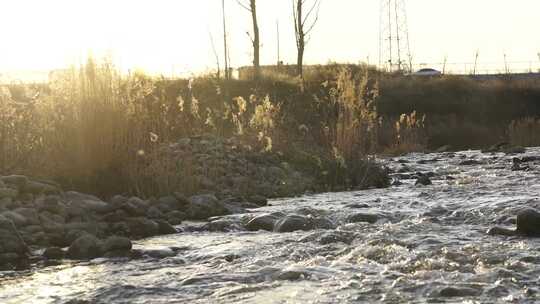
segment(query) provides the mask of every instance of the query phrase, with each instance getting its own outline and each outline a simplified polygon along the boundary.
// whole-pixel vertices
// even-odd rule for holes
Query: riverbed
[[[113,259],[101,258],[83,262],[64,261],[60,264],[20,271],[0,272],[0,303],[372,303],[540,303],[540,240],[535,238],[496,236],[487,235],[486,231],[492,226],[515,227],[515,213],[524,208],[540,209],[540,148],[528,148],[525,153],[511,155],[473,151],[450,153],[414,154],[380,160],[391,169],[395,183],[391,188],[335,193],[325,193],[270,201],[269,206],[251,210],[257,214],[280,212],[286,214],[322,214],[335,224],[333,228],[289,232],[247,231],[241,228],[210,232],[201,228],[205,223],[187,222],[177,227],[184,232],[134,241],[134,248],[156,253],[136,259],[119,258]],[[429,175],[433,185],[415,185],[417,172]],[[370,215],[373,221],[347,222],[347,218],[356,213]],[[221,219],[240,222],[243,215],[232,215]],[[525,160],[512,171],[512,158]]]

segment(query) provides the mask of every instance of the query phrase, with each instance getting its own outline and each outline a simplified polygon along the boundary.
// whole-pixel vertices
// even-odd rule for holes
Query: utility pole
[[[225,11],[225,0],[222,0],[222,8],[223,28],[224,48],[224,66],[225,78],[227,81],[230,77],[229,66],[229,58],[227,40],[226,20]]]
[[[410,49],[408,26],[405,0],[380,0],[379,39],[379,68],[384,69],[390,72],[395,71],[402,72],[408,69],[412,72],[412,57]]]
[[[279,24],[279,20],[276,20],[276,24],[277,44],[277,66],[279,70],[280,62],[280,39]]]
[[[474,64],[473,75],[476,75],[477,67],[478,60],[479,56],[479,50],[477,50],[475,54],[475,60]]]
[[[447,56],[446,54],[444,58],[443,65],[442,74],[445,75],[446,73]]]

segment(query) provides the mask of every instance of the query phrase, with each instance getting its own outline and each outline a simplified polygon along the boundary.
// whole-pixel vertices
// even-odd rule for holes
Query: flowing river
[[[529,148],[526,153],[511,155],[500,153],[486,154],[476,150],[453,153],[415,154],[382,160],[393,172],[392,177],[401,181],[390,188],[337,193],[328,193],[270,201],[270,206],[251,211],[258,214],[277,212],[288,214],[321,214],[335,222],[335,229],[321,229],[283,233],[243,230],[239,224],[225,232],[210,232],[199,228],[205,223],[185,223],[179,226],[185,232],[135,241],[135,247],[156,253],[139,259],[96,259],[85,262],[66,262],[59,265],[14,272],[0,272],[0,303],[363,303],[540,303],[540,239],[520,237],[491,236],[485,233],[492,226],[515,227],[515,213],[526,207],[540,209],[540,148]],[[415,172],[430,174],[433,185],[415,185]],[[357,212],[365,215],[369,220],[350,224],[344,219]],[[530,168],[526,170],[511,171],[513,156],[525,159],[521,169]],[[224,218],[233,223],[246,215],[232,215]]]

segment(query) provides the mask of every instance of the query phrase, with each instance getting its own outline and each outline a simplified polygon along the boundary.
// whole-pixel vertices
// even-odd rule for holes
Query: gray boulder
[[[104,241],[102,247],[102,252],[109,252],[126,251],[130,251],[132,248],[132,244],[130,240],[128,238],[119,236],[111,236]]]
[[[141,238],[147,237],[154,236],[159,234],[159,224],[154,221],[148,219],[143,217],[136,218],[131,218],[125,221],[128,227],[129,227],[130,235],[136,237],[143,237]]]
[[[186,216],[185,213],[184,213],[180,211],[172,211],[168,213],[167,212],[166,217],[167,221],[172,225],[179,225],[184,220]]]
[[[101,241],[94,236],[90,234],[84,234],[75,240],[69,247],[67,254],[68,257],[74,259],[92,259],[101,256],[102,252]]]
[[[304,216],[296,215],[288,215],[283,218],[279,220],[275,223],[274,231],[279,232],[291,232],[300,230],[307,231],[314,229],[314,226],[310,218]]]
[[[252,231],[264,230],[269,231],[273,231],[275,223],[281,218],[273,214],[263,214],[261,215],[255,216],[255,217],[248,221],[245,227],[247,230]]]
[[[162,220],[156,220],[154,221],[158,224],[158,228],[159,234],[173,234],[177,233],[177,230],[170,224],[166,221]]]
[[[205,194],[203,195],[196,195],[189,198],[188,214],[191,219],[202,220],[206,219],[213,216],[217,216],[229,214],[227,210],[218,200],[214,195]]]

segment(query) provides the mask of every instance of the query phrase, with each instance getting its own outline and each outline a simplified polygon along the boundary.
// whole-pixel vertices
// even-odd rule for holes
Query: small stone
[[[48,259],[55,259],[53,260],[63,259],[65,255],[65,253],[61,248],[57,247],[48,247],[50,248],[46,248],[43,254],[44,257]]]
[[[466,297],[477,296],[481,294],[481,290],[465,287],[446,287],[439,291],[439,296],[444,297]]]
[[[430,185],[433,183],[427,175],[422,175],[418,177],[415,183],[415,185],[423,185],[425,186]]]
[[[373,223],[377,222],[378,218],[378,215],[374,214],[364,213],[356,213],[347,217],[346,220],[349,223],[355,223],[362,222]]]

